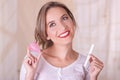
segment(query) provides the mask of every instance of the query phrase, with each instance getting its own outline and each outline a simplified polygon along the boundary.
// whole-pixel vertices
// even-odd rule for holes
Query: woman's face
[[[68,14],[65,10],[66,9],[64,9],[60,7],[53,7],[55,8],[50,8],[47,13],[46,16],[46,27],[47,31],[46,29],[47,33],[48,36],[47,37],[48,41],[50,38],[52,40],[54,44],[63,44],[61,45],[72,43],[72,38],[73,40],[74,34],[75,26],[72,20]]]

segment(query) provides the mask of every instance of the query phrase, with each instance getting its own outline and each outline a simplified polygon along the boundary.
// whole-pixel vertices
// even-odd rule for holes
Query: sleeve
[[[22,64],[20,72],[20,80],[25,80],[26,70],[24,64]]]

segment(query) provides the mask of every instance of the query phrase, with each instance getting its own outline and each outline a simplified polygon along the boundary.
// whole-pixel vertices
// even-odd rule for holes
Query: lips
[[[69,29],[68,31],[66,31],[60,34],[58,37],[62,38],[66,38],[70,33]]]

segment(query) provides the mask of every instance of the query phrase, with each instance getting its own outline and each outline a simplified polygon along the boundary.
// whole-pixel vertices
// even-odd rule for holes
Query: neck
[[[72,44],[68,45],[64,46],[66,45],[62,46],[63,45],[53,45],[51,48],[51,55],[53,55],[61,59],[64,59],[71,56],[72,54],[73,56],[74,50],[72,48]]]

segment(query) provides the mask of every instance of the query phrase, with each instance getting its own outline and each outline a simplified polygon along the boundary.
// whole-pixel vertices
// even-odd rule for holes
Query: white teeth
[[[65,33],[61,35],[60,36],[60,37],[64,37],[64,36],[68,35],[68,32]]]

